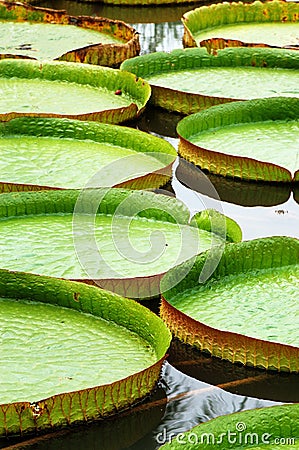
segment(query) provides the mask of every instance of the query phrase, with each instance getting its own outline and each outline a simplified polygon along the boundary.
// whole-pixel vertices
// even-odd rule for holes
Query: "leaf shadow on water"
[[[205,180],[208,178],[209,182],[214,186],[219,196],[222,201],[246,207],[259,206],[273,206],[282,204],[288,201],[291,195],[291,186],[288,184],[284,185],[283,183],[277,184],[257,182],[250,182],[231,179],[211,174],[206,174],[206,177],[201,176],[201,171],[199,171],[195,165],[185,160],[181,159],[179,165],[176,170],[176,177],[184,186],[188,181],[188,186],[197,192],[211,196],[211,193]]]
[[[169,352],[168,361],[178,370],[188,376],[211,384],[234,394],[285,403],[290,402],[299,402],[298,377],[297,373],[292,373],[273,371],[266,371],[262,369],[245,366],[241,364],[235,364],[213,357],[179,341],[178,339],[173,339]]]
[[[220,415],[260,406],[270,406],[273,402],[252,397],[260,397],[283,402],[298,401],[298,375],[272,373],[230,364],[210,357],[180,343],[174,341],[161,379],[160,386],[154,395],[136,407],[113,418],[101,422],[74,427],[51,434],[34,438],[22,444],[12,440],[1,440],[0,448],[12,449],[65,450],[120,450],[124,449],[137,450],[153,450],[159,447],[157,436],[162,441],[174,433],[184,431],[201,422]],[[87,14],[104,16],[114,19],[120,19],[138,25],[143,53],[159,49],[171,50],[176,46],[182,47],[182,26],[179,20],[181,13],[194,8],[192,4],[179,7],[179,11],[173,6],[161,9],[154,7],[155,19],[149,12],[152,8],[136,7],[118,7],[96,3],[84,3],[68,0],[50,0],[37,3],[50,7],[67,9],[69,14]],[[148,132],[177,139],[176,124],[182,117],[149,107],[136,126]],[[230,188],[222,178],[218,188],[220,197],[229,203]],[[275,193],[281,195],[282,201],[290,196],[288,188]],[[294,188],[294,200],[299,204],[299,187]],[[237,187],[235,198],[240,199],[240,191]],[[149,39],[148,33],[155,33],[156,37]],[[238,185],[233,183],[232,194]],[[252,212],[251,217],[256,220],[256,213]],[[141,13],[145,18],[143,25]],[[192,189],[196,191],[196,182]]]

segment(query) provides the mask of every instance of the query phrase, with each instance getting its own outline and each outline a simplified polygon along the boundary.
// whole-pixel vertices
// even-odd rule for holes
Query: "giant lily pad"
[[[155,188],[165,184],[171,177],[171,167],[176,157],[176,150],[166,141],[135,129],[102,123],[86,122],[67,119],[43,118],[33,118],[28,117],[13,119],[7,122],[0,123],[0,147],[1,151],[0,164],[0,191],[31,190],[38,190],[42,188],[83,188],[91,183],[93,187],[118,185],[119,186],[144,188],[148,187]]]
[[[123,22],[99,17],[77,16],[67,15],[65,11],[58,11],[47,8],[34,7],[26,4],[0,0],[0,31],[1,41],[0,58],[8,57],[37,59],[39,60],[54,59],[116,67],[126,59],[139,54],[140,48],[138,35],[134,29]]]
[[[299,97],[298,79],[299,75],[299,52],[279,49],[262,49],[231,48],[218,51],[217,56],[208,54],[206,48],[194,49],[176,50],[170,53],[158,52],[133,58],[122,63],[121,69],[131,72],[141,77],[151,84],[152,91],[151,102],[155,105],[174,111],[188,114],[193,113],[216,104],[238,100],[246,100],[255,98],[281,96]]]
[[[219,105],[185,118],[179,123],[177,128],[180,138],[179,153],[188,160],[213,173],[220,175],[248,180],[256,180],[280,182],[299,181],[298,158],[299,112],[299,99],[278,97]]]
[[[132,119],[139,115],[150,97],[150,86],[145,82],[129,73],[106,67],[96,66],[77,63],[70,63],[62,61],[41,63],[37,61],[10,59],[2,59],[0,63],[0,87],[1,91],[0,106],[0,120],[5,121],[18,116],[32,116],[65,117],[83,120],[94,120],[112,123],[117,123]]]
[[[105,417],[133,404],[153,390],[158,379],[161,366],[170,342],[170,333],[159,318],[144,307],[135,302],[84,284],[21,273],[0,270],[1,335],[2,339],[1,348],[3,360],[0,399],[0,435],[21,433],[68,425],[75,422]]]
[[[164,294],[160,314],[173,333],[181,340],[213,355],[232,362],[269,369],[276,369],[282,371],[299,372],[299,355],[298,324],[296,318],[298,314],[299,250],[299,240],[285,237],[275,237],[246,241],[233,245],[227,244],[219,264],[208,281],[201,283],[200,276],[209,253],[200,255],[188,275],[177,285]],[[180,274],[181,266],[169,274],[169,281]],[[166,283],[163,289],[168,289]]]
[[[0,267],[13,270],[17,270],[94,283],[130,297],[149,297],[160,293],[159,283],[163,274],[176,265],[213,246],[220,246],[226,241],[241,240],[241,230],[235,222],[218,213],[206,211],[199,213],[191,220],[189,211],[184,204],[174,198],[145,191],[137,191],[113,189],[86,189],[81,192],[69,190],[2,194],[0,198],[0,232],[2,244],[0,262]]]
[[[184,14],[182,19],[184,26],[184,33],[183,42],[186,47],[201,46],[207,47],[210,52],[222,48],[229,46],[251,46],[274,47],[279,48],[284,47],[298,49],[299,37],[298,31],[299,11],[299,6],[298,2],[293,2],[277,0],[262,2],[258,0],[251,3],[235,2],[225,2],[197,8]]]
[[[175,437],[172,441],[167,443],[160,448],[164,450],[178,450],[182,448],[189,450],[196,448],[207,450],[211,448],[244,450],[242,449],[261,450],[269,449],[274,450],[278,450],[282,448],[289,450],[294,449],[298,449],[299,429],[298,414],[299,416],[299,404],[286,404],[244,411],[236,413],[218,417],[209,421],[196,426],[186,433],[181,433]]]

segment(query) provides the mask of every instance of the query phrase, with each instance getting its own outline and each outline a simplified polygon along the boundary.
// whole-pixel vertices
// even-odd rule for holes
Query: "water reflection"
[[[167,5],[160,7],[156,5],[150,6],[123,6],[105,4],[101,2],[91,1],[91,2],[72,0],[31,0],[29,3],[40,6],[56,9],[62,9],[67,11],[71,15],[85,15],[106,17],[112,19],[122,20],[128,23],[161,23],[178,22],[184,13],[208,2],[206,1],[200,1],[183,5]],[[152,35],[153,39],[156,36]]]
[[[176,170],[176,177],[183,185],[188,187],[197,192],[210,196],[211,194],[207,180],[214,186],[219,196],[222,201],[242,206],[275,206],[283,204],[288,201],[291,195],[292,189],[289,184],[274,184],[258,182],[250,182],[235,180],[207,173],[203,174],[196,166],[180,158],[180,163]]]
[[[173,48],[178,48],[182,47],[183,25],[179,22],[175,22],[171,23],[165,23],[131,24],[139,33],[139,37],[141,48],[140,55],[144,54],[159,51],[168,51],[173,45]]]
[[[299,238],[299,211],[298,204],[295,200],[292,193],[287,202],[279,203],[273,206],[256,206],[241,206],[237,204],[216,200],[210,197],[187,188],[174,178],[172,185],[177,197],[187,204],[192,213],[199,211],[205,208],[213,208],[225,214],[235,220],[241,227],[243,234],[243,240],[255,239],[256,238],[272,236],[281,236],[281,235]],[[246,183],[243,187],[246,189]],[[276,196],[275,191],[273,196]]]
[[[139,34],[141,49],[140,54],[143,54],[158,51],[168,51],[175,48],[182,48],[183,26],[180,20],[183,13],[194,8],[196,4],[191,5],[167,6],[160,8],[156,6],[143,6],[131,7],[106,5],[102,3],[93,2],[89,3],[82,3],[72,0],[48,0],[44,1],[33,1],[32,4],[49,8],[66,10],[70,15],[86,15],[106,17],[112,19],[122,20],[134,27]]]
[[[179,113],[171,113],[166,111],[161,108],[150,106],[148,106],[140,118],[135,125],[139,130],[154,134],[164,138],[167,137],[175,139],[174,143],[177,142],[177,136],[176,129],[178,122],[185,116]]]
[[[298,183],[292,185],[280,183],[261,183],[240,181],[205,173],[194,165],[180,158],[175,168],[172,184],[172,188],[178,198],[188,206],[192,213],[208,208],[214,208],[237,221],[242,228],[244,240],[277,235],[284,235],[299,238],[299,206],[299,190]],[[168,140],[174,147],[178,148],[178,140],[176,130],[176,125],[183,116],[165,111],[159,108],[152,107],[147,109],[146,113],[136,124],[137,128]]]
[[[187,430],[198,424],[219,416],[254,408],[272,406],[275,402],[236,395],[226,392],[220,388],[184,375],[169,364],[165,364],[163,376],[167,398],[167,403],[164,416],[160,424],[149,435],[145,436],[142,440],[130,447],[130,450],[153,450],[157,448],[171,437]]]
[[[232,393],[280,402],[299,402],[298,375],[294,374],[272,371],[266,371],[259,369],[238,364],[234,364],[203,353],[196,349],[179,341],[178,339],[174,339],[170,349],[168,360],[172,365],[185,374],[189,376],[222,388]]]

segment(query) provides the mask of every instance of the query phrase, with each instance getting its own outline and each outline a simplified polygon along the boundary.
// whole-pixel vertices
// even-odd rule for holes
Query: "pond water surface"
[[[205,355],[174,340],[172,344],[157,392],[145,402],[111,420],[64,430],[50,435],[34,438],[24,443],[2,442],[1,448],[30,448],[34,449],[87,450],[97,449],[102,450],[153,450],[176,434],[217,416],[252,408],[271,405],[278,402],[299,402],[299,376],[259,370],[231,364]],[[273,235],[285,235],[299,238],[299,188],[293,190],[288,186],[280,186],[230,181],[214,176],[207,177],[187,162],[181,160],[177,162],[172,184],[166,188],[187,204],[192,212],[212,207],[235,219],[242,228],[244,240]],[[116,7],[95,3],[81,3],[70,0],[58,1],[39,2],[39,5],[61,9],[66,9],[69,14],[80,15],[96,15],[123,20],[133,25],[140,34],[141,54],[162,50],[169,51],[175,48],[182,48],[183,27],[179,19],[183,13],[194,8],[195,4],[176,7]],[[167,113],[159,109],[149,108],[134,126],[140,129],[165,138],[177,148],[178,142],[175,129],[177,122],[181,119],[180,115]],[[158,308],[158,302],[152,301],[146,304],[155,312]],[[216,190],[211,189],[211,183]]]

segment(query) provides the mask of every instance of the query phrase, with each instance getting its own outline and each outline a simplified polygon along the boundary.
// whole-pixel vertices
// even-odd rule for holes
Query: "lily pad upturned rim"
[[[259,0],[249,3],[238,1],[239,2],[224,2],[201,6],[185,13],[181,19],[184,26],[184,30],[183,41],[184,47],[196,47],[197,45],[193,33],[218,26],[230,24],[249,23],[288,22],[294,22],[298,21],[299,6],[297,1],[272,0],[263,2]],[[230,39],[224,39],[220,36],[216,38],[207,39],[200,42],[200,46],[205,46],[209,52],[214,52],[221,48],[239,46],[256,47],[271,47],[270,45],[263,43],[246,42]],[[297,47],[291,46],[289,47],[297,51]],[[281,48],[278,45],[274,48]]]
[[[179,154],[189,161],[212,173],[233,178],[256,181],[294,183],[298,183],[299,179],[299,169],[295,171],[294,177],[289,170],[273,163],[260,161],[253,158],[230,155],[210,149],[203,148],[190,142],[189,140],[191,136],[206,130],[232,124],[245,123],[251,123],[270,120],[270,121],[292,119],[298,120],[299,116],[299,99],[290,97],[275,97],[268,98],[235,102],[214,106],[208,109],[184,118],[178,123],[177,130],[179,137]]]
[[[34,60],[22,59],[4,59],[0,61],[0,77],[9,78],[15,77],[22,79],[36,79],[71,82],[83,85],[86,84],[96,87],[104,87],[113,92],[121,89],[123,93],[130,95],[136,101],[125,107],[121,107],[99,111],[93,111],[81,114],[61,114],[29,112],[28,113],[11,111],[0,114],[0,121],[6,121],[20,116],[41,117],[65,117],[73,119],[98,121],[106,123],[120,123],[137,118],[142,112],[146,105],[151,93],[151,89],[148,83],[132,74],[115,69],[100,66],[60,61],[55,61],[39,62]]]
[[[34,136],[39,137],[44,136],[85,140],[108,143],[121,146],[142,153],[149,153],[153,158],[156,154],[165,154],[165,165],[159,169],[143,176],[135,177],[130,180],[119,183],[114,187],[124,187],[134,189],[158,188],[167,183],[171,176],[171,167],[177,156],[176,150],[166,141],[160,138],[129,127],[122,126],[89,121],[80,121],[64,118],[47,118],[25,117],[20,117],[4,122],[0,123],[0,137],[12,135],[17,136]],[[34,184],[23,184],[4,182],[0,181],[0,192],[25,191],[48,189],[64,189],[56,187]]]
[[[298,448],[296,443],[299,437],[299,427],[298,422],[299,406],[298,402],[293,404],[285,404],[247,410],[217,417],[201,424],[197,425],[187,432],[180,434],[180,440],[175,438],[170,442],[160,447],[161,450],[173,450],[182,448],[182,442],[185,442],[184,448],[193,449],[196,438],[202,450],[209,450],[213,445],[213,448],[234,448],[237,450],[255,448],[272,448],[272,443],[279,442],[277,449],[283,441],[282,446],[286,445],[288,449],[294,448]],[[227,436],[233,437],[234,443]],[[290,446],[286,444],[289,442]],[[256,443],[257,447],[253,444]]]
[[[214,255],[207,251],[198,256],[192,268],[186,277],[174,287],[169,290],[164,285],[160,315],[175,337],[212,355],[233,362],[265,369],[299,373],[299,348],[294,346],[251,337],[238,333],[216,329],[198,321],[180,311],[171,304],[171,297],[199,284],[199,276],[209,256]],[[217,280],[226,275],[244,273],[253,269],[262,269],[295,265],[299,263],[299,239],[281,236],[275,236],[268,238],[262,238],[226,245],[219,264],[209,280]],[[169,272],[169,283],[172,277],[176,277],[183,268],[184,263]]]
[[[71,50],[63,54],[55,59],[75,62],[86,63],[112,67],[118,67],[123,60],[138,55],[140,51],[139,36],[136,30],[128,24],[122,21],[100,17],[84,16],[75,16],[69,15],[63,10],[56,10],[48,8],[36,7],[25,3],[0,0],[0,16],[1,20],[12,20],[20,22],[41,23],[54,23],[92,29],[102,32],[124,39],[125,43],[109,44],[104,44],[100,43]],[[0,58],[25,58],[21,55],[5,54],[1,53]],[[35,59],[28,56],[26,59]]]
[[[138,211],[137,216],[144,217],[155,220],[163,220],[167,222],[178,223],[187,225],[208,231],[212,231],[221,236],[225,235],[228,242],[239,242],[242,238],[242,233],[238,224],[233,220],[213,210],[205,210],[196,214],[190,222],[190,213],[187,207],[175,198],[146,191],[117,188],[98,188],[100,189],[74,190],[48,190],[33,192],[13,192],[0,195],[0,220],[5,218],[23,216],[35,214],[80,213],[88,214],[101,213],[113,215],[120,205],[126,205],[128,217],[134,216],[126,199],[131,197],[134,201],[134,206]],[[90,278],[73,280],[95,285],[111,291],[120,293],[125,297],[145,299],[155,296],[160,292],[160,284],[165,272],[147,276],[137,276],[133,278],[110,278],[94,280]],[[175,209],[175,217],[171,216]]]
[[[149,343],[155,351],[157,362],[143,370],[120,380],[104,385],[57,395],[38,401],[33,404],[29,402],[19,402],[0,405],[0,435],[15,434],[69,425],[78,421],[85,421],[105,417],[134,404],[142,399],[155,388],[159,375],[171,338],[169,330],[157,316],[139,303],[98,288],[71,281],[20,272],[9,271],[0,269],[0,292],[1,296],[18,300],[23,299],[62,306],[98,316],[124,327],[133,332],[138,334]]]
[[[226,48],[218,51],[217,54],[209,54],[206,48],[198,48],[176,49],[168,53],[162,51],[135,57],[125,61],[121,65],[120,69],[130,72],[146,80],[149,76],[157,74],[170,73],[183,70],[194,70],[203,68],[220,67],[246,67],[294,69],[299,70],[299,52],[293,50],[264,48]],[[190,93],[171,88],[156,86],[149,81],[148,81],[151,86],[151,91],[150,103],[168,110],[188,114],[195,113],[203,109],[222,103],[243,100],[242,98],[233,98],[201,94],[200,91],[196,93]]]

